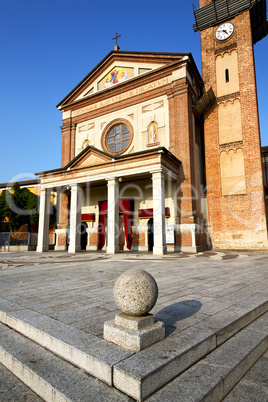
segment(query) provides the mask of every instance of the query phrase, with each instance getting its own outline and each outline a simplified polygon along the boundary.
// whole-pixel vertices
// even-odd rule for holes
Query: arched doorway
[[[148,235],[148,251],[153,251],[154,244],[154,240],[153,223],[153,218],[150,218],[148,221],[147,225],[148,229],[147,233]]]

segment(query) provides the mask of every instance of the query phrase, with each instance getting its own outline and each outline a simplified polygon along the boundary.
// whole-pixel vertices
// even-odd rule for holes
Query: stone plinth
[[[143,316],[130,316],[124,313],[120,313],[115,316],[115,320],[104,322],[104,339],[134,352],[138,352],[159,341],[165,338],[165,330],[163,322],[154,322],[154,316],[150,314]]]

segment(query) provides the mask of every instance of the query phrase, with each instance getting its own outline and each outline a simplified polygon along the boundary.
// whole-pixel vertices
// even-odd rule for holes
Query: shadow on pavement
[[[192,316],[200,310],[202,306],[202,302],[195,300],[187,300],[175,303],[168,306],[159,311],[155,316],[155,319],[164,322],[166,329],[166,336],[170,335],[175,331],[176,327],[176,323]]]

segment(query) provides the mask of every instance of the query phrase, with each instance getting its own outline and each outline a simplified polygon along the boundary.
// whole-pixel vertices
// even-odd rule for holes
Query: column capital
[[[39,194],[46,192],[47,188],[43,186],[40,186],[38,190]]]
[[[165,174],[164,170],[160,168],[160,169],[155,170],[150,172],[152,175],[152,180],[159,179],[163,179],[165,178]]]
[[[114,177],[112,178],[108,178],[106,179],[107,183],[107,186],[113,186],[117,184],[118,182],[119,184],[119,179],[118,177]]]
[[[79,191],[78,192],[82,191],[82,187],[81,184],[77,183],[72,183],[74,184],[70,184],[70,189],[71,193],[75,191]]]
[[[73,189],[77,189],[79,187],[78,183],[74,183],[70,185],[70,186],[71,191]]]

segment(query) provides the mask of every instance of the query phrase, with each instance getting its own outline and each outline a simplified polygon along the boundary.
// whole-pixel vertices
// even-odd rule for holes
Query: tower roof
[[[211,3],[199,9],[194,11],[196,23],[193,25],[194,31],[201,31],[210,27],[218,24],[232,18],[250,8],[253,43],[257,42],[266,36],[268,32],[268,26],[266,4],[266,0],[213,0]]]

